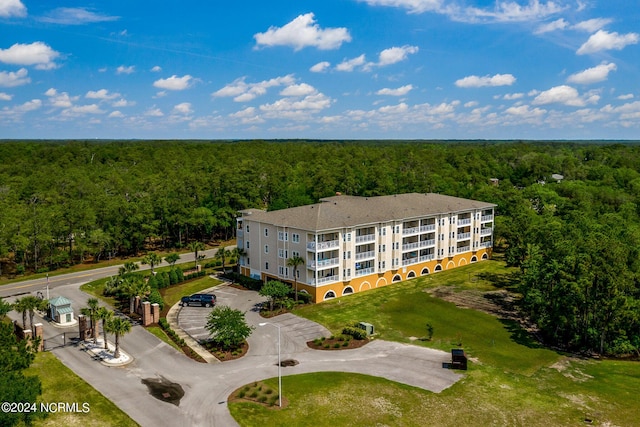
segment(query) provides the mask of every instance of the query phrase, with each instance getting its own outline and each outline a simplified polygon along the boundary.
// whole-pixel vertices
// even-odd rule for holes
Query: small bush
[[[243,390],[239,392],[238,395],[239,398],[244,398],[246,394],[247,393]]]
[[[258,393],[255,389],[250,395],[251,398],[256,398],[258,395]]]
[[[342,332],[344,335],[348,335],[352,337],[357,340],[363,340],[367,338],[367,335],[365,330],[359,328],[348,326],[344,328],[343,328]]]
[[[336,342],[335,344],[334,342],[333,348],[340,348],[341,344],[340,346],[340,343]]]
[[[342,343],[342,347],[344,347],[348,346],[349,342],[347,341],[346,341]]]
[[[330,345],[329,344],[325,344],[323,347],[326,349],[330,348]]]
[[[261,395],[258,399],[259,402],[264,403],[267,401],[267,396],[263,395]]]
[[[272,389],[268,389],[264,392],[268,395],[269,395],[273,393],[273,390]]]

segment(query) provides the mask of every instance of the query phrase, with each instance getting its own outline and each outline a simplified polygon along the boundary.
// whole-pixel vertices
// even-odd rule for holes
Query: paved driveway
[[[64,347],[53,351],[59,359],[143,426],[181,425],[188,426],[232,426],[237,424],[228,411],[226,399],[231,392],[248,383],[277,376],[277,328],[267,325],[261,328],[257,324],[264,321],[254,309],[263,299],[255,292],[238,290],[224,285],[213,290],[218,297],[219,304],[226,304],[245,311],[248,323],[257,327],[249,339],[249,353],[241,359],[215,364],[200,363],[192,361],[139,326],[135,326],[122,340],[122,349],[135,358],[131,364],[121,367],[107,367],[93,360],[78,347]],[[310,350],[304,342],[322,335],[329,335],[329,331],[317,324],[286,313],[268,320],[281,326],[282,359],[291,358],[298,360],[298,365],[282,369],[283,376],[320,371],[343,371],[377,376],[429,390],[439,392],[455,383],[461,376],[449,370],[441,369],[442,362],[450,360],[449,353],[403,344],[376,340],[359,349],[335,351]],[[179,405],[163,402],[151,396],[143,380],[162,378],[180,385],[185,393]],[[81,292],[75,287],[60,287],[60,294],[81,300]],[[204,318],[209,310],[205,309],[197,313]],[[189,314],[189,322],[193,323],[195,315]],[[284,395],[286,395],[286,377],[283,381]],[[188,322],[186,317],[179,322]]]

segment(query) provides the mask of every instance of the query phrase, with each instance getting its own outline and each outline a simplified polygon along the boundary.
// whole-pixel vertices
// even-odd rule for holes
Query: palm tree
[[[180,259],[180,255],[179,254],[174,252],[169,254],[165,257],[165,261],[170,264],[170,265],[172,268],[174,267],[176,262]]]
[[[26,330],[26,323],[28,308],[25,302],[25,298],[20,298],[15,301],[13,305],[13,309],[18,312],[22,314],[22,322],[23,330]]]
[[[6,302],[0,296],[0,321],[2,321],[5,317],[8,312],[12,310],[12,306],[11,304]]]
[[[131,331],[131,324],[128,320],[118,317],[113,317],[105,323],[105,330],[115,335],[115,349],[114,356],[116,359],[120,357],[120,350],[119,345],[120,337],[127,333]]]
[[[150,291],[150,285],[146,282],[140,277],[136,275],[132,275],[125,278],[122,284],[123,289],[124,293],[129,299],[130,304],[129,311],[131,315],[134,311],[134,302],[136,296],[145,297]]]
[[[202,251],[206,248],[205,247],[204,243],[198,241],[194,241],[190,243],[189,248],[194,252],[194,256],[196,269],[197,271],[198,262],[199,258],[198,257],[198,251]]]
[[[240,264],[240,258],[247,254],[246,253],[244,249],[239,247],[234,247],[231,251],[231,256],[236,259],[236,262],[237,266],[241,265]],[[240,271],[238,266],[237,271],[239,273]]]
[[[299,265],[304,265],[305,261],[302,257],[298,255],[294,255],[294,256],[288,259],[287,262],[287,266],[292,267],[293,269],[294,282],[295,292],[295,299],[296,303],[298,301],[297,278],[297,273]]]
[[[36,310],[40,310],[45,308],[47,302],[46,300],[42,300],[32,295],[27,296],[22,298],[21,303],[26,311],[29,313],[30,327],[34,336],[35,338],[34,318]],[[25,317],[23,312],[23,322]]]
[[[226,259],[230,258],[232,255],[231,251],[228,250],[224,248],[221,248],[216,252],[215,257],[216,260],[220,260],[222,264],[222,268],[223,276],[225,273],[225,269]]]
[[[90,298],[87,302],[87,307],[81,309],[82,314],[89,317],[93,336],[94,344],[97,344],[98,329],[97,325],[97,321],[98,315],[97,315],[99,308],[99,301],[95,298]]]
[[[146,265],[146,264],[150,265],[151,275],[155,274],[154,271],[154,266],[159,265],[162,261],[162,257],[153,252],[148,254],[142,259],[141,263]]]
[[[135,271],[139,269],[139,265],[133,262],[129,261],[119,268],[119,276],[124,277],[128,276],[129,275]]]
[[[103,334],[104,340],[104,348],[108,350],[107,339],[107,333],[106,324],[114,317],[114,312],[110,310],[105,307],[99,307],[97,311],[97,318],[102,321]]]

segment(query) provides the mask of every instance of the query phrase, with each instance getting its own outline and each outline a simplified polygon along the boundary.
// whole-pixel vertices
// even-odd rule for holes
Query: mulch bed
[[[327,338],[317,345],[315,341],[308,341],[307,346],[312,349],[321,350],[342,350],[359,348],[367,344],[369,341],[368,339],[362,340],[358,340],[352,339],[348,341],[340,340],[340,337],[335,337],[333,338]],[[343,344],[347,341],[347,345]],[[338,347],[335,345],[338,344]]]
[[[202,344],[207,350],[219,360],[222,361],[234,360],[244,356],[247,352],[249,348],[248,343],[245,341],[238,347],[234,349],[224,349],[214,342],[210,341]]]

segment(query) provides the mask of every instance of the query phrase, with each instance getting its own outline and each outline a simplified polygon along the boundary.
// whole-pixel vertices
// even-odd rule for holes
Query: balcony
[[[404,244],[402,246],[402,250],[405,251],[409,250],[416,249],[420,246],[420,242],[412,242],[414,243]]]
[[[357,277],[372,274],[375,272],[375,268],[373,267],[369,267],[371,268],[367,268],[358,270],[355,271],[355,276]]]
[[[436,224],[429,224],[431,225],[427,225],[421,226],[420,225],[419,230],[421,233],[426,232],[435,231],[436,226],[434,225]]]
[[[325,259],[317,261],[318,262],[312,261],[308,262],[307,266],[311,269],[317,270],[333,266],[337,266],[339,263],[339,258],[332,258],[330,259]]]
[[[376,235],[374,234],[366,234],[368,235],[364,235],[356,236],[356,244],[368,243],[369,242],[374,242],[376,238]]]
[[[368,251],[366,252],[356,253],[355,258],[358,262],[359,261],[366,259],[375,258],[375,251]]]
[[[307,249],[311,251],[315,251],[315,252],[333,249],[338,248],[339,246],[340,241],[338,240],[332,240],[334,241],[318,242],[317,244],[314,242],[309,242],[307,245]]]
[[[434,255],[432,254],[428,254],[430,255],[426,255],[403,260],[402,263],[403,266],[411,265],[416,263],[429,261],[434,259]]]
[[[420,231],[420,227],[411,227],[413,228],[409,228],[403,229],[402,233],[403,235],[407,235],[418,234]]]
[[[484,215],[481,217],[481,221],[484,222],[488,222],[493,220],[493,215]]]
[[[237,238],[242,238],[244,234],[244,231],[240,229],[238,229],[237,231],[236,229],[236,234]]]
[[[419,242],[419,247],[422,248],[426,247],[435,246],[435,239],[430,239],[432,240],[423,240]]]
[[[465,233],[458,233],[457,236],[457,240],[466,240],[470,239],[471,235],[471,233],[469,232]]]
[[[457,253],[467,252],[470,251],[470,246],[464,246],[462,247],[457,247],[456,250]]]
[[[315,284],[313,280],[308,284],[313,285],[321,285],[338,281],[339,277],[338,275],[332,275],[334,276],[329,276],[321,278],[317,278],[315,282]]]
[[[492,228],[482,228],[480,232],[480,233],[482,236],[491,235],[492,233]]]
[[[480,242],[480,247],[490,247],[492,246],[492,242],[490,241],[486,241],[488,242]]]
[[[464,218],[462,219],[458,218],[457,224],[460,226],[466,225],[470,225],[471,223],[471,218]]]

